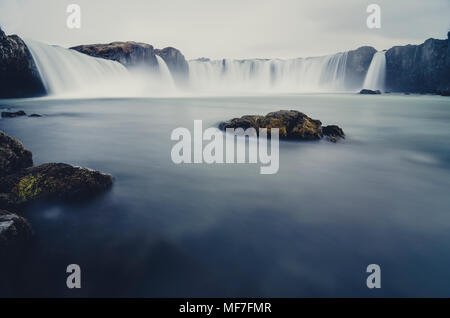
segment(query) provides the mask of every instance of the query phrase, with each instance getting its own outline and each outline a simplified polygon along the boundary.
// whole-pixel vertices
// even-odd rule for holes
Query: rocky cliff
[[[4,32],[0,29],[0,98],[28,97],[45,95],[46,92],[40,78],[39,73],[28,49],[23,40],[16,35],[6,36]]]
[[[156,57],[157,54],[164,60],[176,81],[187,80],[189,72],[189,66],[183,55],[179,50],[172,47],[168,47],[163,49],[154,49],[153,46],[145,43],[133,42],[114,42],[107,44],[102,44],[82,45],[70,48],[72,49],[91,56],[113,60],[119,62],[128,68],[132,68],[136,66],[143,66],[156,67],[158,64]]]
[[[348,51],[346,65],[346,69],[345,74],[346,84],[349,89],[359,89],[362,85],[374,54],[376,53],[376,49],[372,47],[368,46],[364,46],[354,50]]]
[[[448,38],[446,40],[430,39],[426,40],[423,44],[417,45],[396,46],[386,51],[386,89],[390,91],[397,92],[426,93],[442,93],[450,91],[450,42]],[[450,37],[450,31],[447,36]]]
[[[154,67],[158,65],[155,55],[155,51],[152,45],[136,42],[128,41],[130,42],[114,42],[107,44],[100,44],[82,45],[70,48],[72,49],[85,54],[96,57],[113,60],[118,62],[129,68],[137,66],[145,66]]]
[[[160,50],[155,50],[155,54],[159,55],[166,63],[169,69],[174,77],[174,79],[180,83],[185,83],[188,79],[189,69],[189,65],[186,60],[184,56],[178,49],[171,47],[167,47]]]

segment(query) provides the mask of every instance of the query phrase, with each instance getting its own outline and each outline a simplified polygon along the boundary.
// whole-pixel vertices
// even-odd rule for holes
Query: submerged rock
[[[17,215],[4,210],[0,210],[0,248],[11,247],[17,246],[17,244],[24,243],[30,238],[32,233],[30,225],[26,219]]]
[[[324,133],[322,127],[322,123],[318,120],[313,119],[301,112],[294,110],[282,110],[269,113],[266,116],[248,115],[232,119],[226,122],[222,122],[219,126],[220,129],[225,130],[228,128],[243,128],[241,129],[254,128],[258,134],[259,128],[268,128],[268,134],[270,134],[270,128],[279,128],[279,137],[283,139],[308,140],[318,140],[324,137]],[[326,129],[328,136],[333,137],[335,141],[340,138],[344,138],[344,132],[337,126],[333,125],[331,126],[327,126]]]
[[[0,131],[0,177],[6,176],[6,175],[14,173],[24,168],[33,166],[32,153],[24,148],[22,144],[16,139],[7,135],[4,132]]]
[[[26,113],[22,110],[15,112],[2,112],[1,115],[2,118],[12,118],[22,116],[26,116]]]
[[[345,135],[343,131],[339,126],[335,125],[330,125],[322,127],[322,129],[323,135],[327,137],[327,140],[335,143],[340,139],[345,139]]]
[[[438,92],[439,95],[444,96],[450,96],[450,88],[448,89],[443,89],[439,91]]]
[[[360,94],[375,95],[381,94],[381,92],[382,91],[378,90],[363,89],[358,93]]]
[[[77,167],[62,163],[48,163],[35,167],[28,168],[2,178],[0,185],[0,207],[7,208],[15,208],[39,200],[46,200],[69,201],[88,199],[95,195],[106,191],[112,184],[112,176],[100,172],[85,168]]]

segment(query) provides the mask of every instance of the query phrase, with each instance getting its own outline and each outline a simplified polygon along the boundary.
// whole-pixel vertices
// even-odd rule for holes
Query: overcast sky
[[[445,38],[450,26],[450,0],[444,0],[259,0],[53,0],[0,0],[0,25],[8,35],[14,33],[23,37],[68,47],[79,44],[101,43],[132,40],[149,43],[158,48],[172,46],[180,49],[188,59],[200,57],[223,58],[277,57],[282,58],[322,55],[356,48],[363,45],[370,45],[379,50],[399,45],[420,43],[430,37]],[[66,6],[72,3],[81,5],[81,29],[67,29],[66,24]],[[370,29],[366,27],[367,5],[375,2],[381,6],[381,29]]]

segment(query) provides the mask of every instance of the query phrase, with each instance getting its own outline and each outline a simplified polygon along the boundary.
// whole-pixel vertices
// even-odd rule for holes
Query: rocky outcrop
[[[171,47],[167,47],[163,49],[154,49],[153,46],[145,43],[133,42],[114,42],[107,44],[101,44],[83,45],[72,47],[72,49],[91,56],[113,60],[119,62],[128,68],[140,67],[145,66],[155,68],[153,67],[158,67],[157,55],[161,57],[167,65],[174,79],[179,83],[183,83],[187,81],[189,72],[189,66],[183,55],[178,49]]]
[[[6,176],[6,175],[14,173],[22,169],[33,166],[32,153],[24,148],[22,144],[16,139],[5,134],[4,132],[0,131],[0,177]]]
[[[26,219],[15,214],[9,212],[5,210],[0,210],[0,254],[5,248],[12,247],[16,247],[20,244],[28,241],[32,234],[30,225]]]
[[[1,179],[0,190],[0,207],[11,209],[19,209],[26,204],[40,200],[72,201],[77,200],[85,200],[105,191],[112,185],[112,176],[96,171],[85,168],[77,167],[62,163],[48,163],[42,165],[21,170],[19,172],[6,176]]]
[[[382,91],[378,90],[362,89],[359,93],[359,94],[368,95],[378,95],[382,93],[380,92]]]
[[[26,114],[25,112],[21,110],[22,111],[12,112],[1,112],[1,117],[4,118],[11,118],[23,116],[26,116]]]
[[[386,51],[386,89],[393,92],[428,93],[440,93],[450,90],[450,42],[448,38],[446,40],[430,39],[426,40],[423,44],[417,45],[396,46]],[[450,36],[450,31],[447,36]]]
[[[33,60],[31,54],[23,40],[16,35],[6,36],[0,28],[0,98],[28,97],[45,95],[46,92],[41,80],[39,73]]]
[[[49,163],[34,167],[32,167],[32,155],[30,151],[26,150],[20,142],[0,131],[0,209],[7,209],[13,211],[20,211],[23,206],[29,203],[39,200],[54,200],[67,201],[87,199],[104,191],[111,187],[112,183],[112,176],[100,172],[85,168],[77,167],[62,163]]]
[[[155,54],[159,55],[166,63],[174,78],[174,79],[180,83],[186,82],[188,80],[189,70],[189,65],[184,56],[178,49],[171,47],[167,47],[161,50],[157,49],[155,50]]]
[[[70,48],[72,49],[85,54],[92,56],[116,61],[122,64],[128,68],[132,68],[138,66],[157,67],[158,63],[155,55],[155,51],[152,45],[138,42],[129,41],[127,42],[114,42],[107,44],[99,44],[83,45],[72,47]]]
[[[347,57],[345,75],[345,80],[347,89],[357,89],[361,87],[363,83],[371,62],[374,54],[376,53],[376,49],[372,47],[368,46],[364,46],[355,50],[347,51]]]
[[[323,126],[322,129],[323,135],[326,136],[326,137],[328,141],[336,143],[339,139],[345,139],[345,135],[343,131],[339,126],[335,125],[330,125],[326,126]]]
[[[270,136],[270,128],[279,128],[279,137],[282,139],[307,140],[320,140],[326,135],[334,138],[327,139],[334,142],[345,136],[343,131],[339,127],[334,125],[325,127],[325,134],[322,128],[322,123],[318,120],[313,119],[301,112],[294,110],[282,110],[269,113],[266,116],[250,115],[243,116],[239,118],[234,118],[229,121],[220,123],[219,128],[224,131],[228,128],[241,129],[254,128],[258,134],[260,128],[267,128]]]

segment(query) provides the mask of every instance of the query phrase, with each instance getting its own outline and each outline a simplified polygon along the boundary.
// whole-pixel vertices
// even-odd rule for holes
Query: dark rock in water
[[[374,95],[381,94],[381,92],[382,91],[378,90],[362,89],[359,93],[359,94],[363,94]]]
[[[70,201],[88,199],[107,190],[112,184],[112,176],[107,174],[85,168],[77,167],[62,163],[48,163],[36,167],[28,168],[2,178],[0,184],[0,208],[18,209],[26,204],[39,200]]]
[[[368,46],[364,46],[355,50],[347,51],[347,58],[345,66],[345,76],[346,88],[355,90],[361,87],[361,85],[364,81],[366,75],[372,60],[374,54],[377,52],[375,48]]]
[[[2,118],[12,118],[21,116],[25,116],[26,114],[25,112],[21,110],[22,111],[12,112],[2,112],[1,115]]]
[[[438,94],[442,96],[450,96],[450,88],[448,89],[446,89],[438,91]]]
[[[152,45],[131,41],[126,42],[114,42],[107,44],[102,44],[82,45],[70,48],[72,49],[85,54],[92,56],[116,61],[129,68],[132,68],[138,66],[157,67],[158,63],[155,55],[155,51]]]
[[[7,135],[4,132],[0,131],[0,177],[17,172],[21,169],[29,167],[33,165],[32,153],[24,148],[22,144],[16,139]]]
[[[155,53],[159,56],[164,60],[172,74],[174,78],[178,83],[182,83],[188,80],[189,69],[189,65],[186,60],[184,56],[178,49],[171,47],[167,47],[160,50],[156,48]]]
[[[327,137],[327,140],[336,143],[340,138],[345,139],[345,135],[343,131],[339,126],[335,125],[329,125],[327,126],[323,126],[322,129],[323,135]]]
[[[31,227],[26,219],[17,215],[4,210],[0,210],[0,252],[6,247],[17,247],[19,244],[24,243],[29,240],[32,234]]]
[[[253,127],[258,135],[259,128],[268,128],[268,134],[270,134],[270,128],[279,128],[279,137],[283,139],[308,140],[320,140],[323,136],[322,123],[318,120],[312,119],[303,113],[293,110],[282,110],[269,113],[265,116],[251,115],[242,116],[241,118],[235,118],[229,121],[220,123],[219,128],[224,131],[228,128],[240,128],[245,129]],[[328,128],[327,133],[332,134],[332,133],[336,134],[336,141],[338,137],[344,136],[343,131],[337,126],[326,126],[331,128]]]
[[[434,39],[430,38],[420,45],[416,45],[396,46],[386,51],[386,88],[393,92],[426,93],[431,93],[435,94],[441,91],[450,89],[450,39],[443,40]],[[450,31],[447,35],[450,36]]]
[[[46,91],[43,85],[38,71],[30,53],[26,45],[21,38],[16,35],[6,36],[0,28],[0,98],[7,98],[28,97],[45,95]]]
[[[42,117],[42,115],[38,114],[32,114],[27,117]]]

